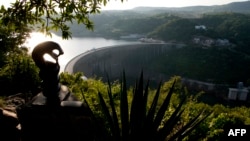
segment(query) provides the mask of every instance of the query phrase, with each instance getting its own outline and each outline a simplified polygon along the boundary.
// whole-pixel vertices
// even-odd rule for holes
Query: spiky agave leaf
[[[130,121],[130,131],[131,139],[135,139],[136,137],[141,136],[141,132],[143,128],[143,124],[145,120],[144,106],[144,102],[143,91],[144,91],[143,86],[143,72],[141,72],[141,75],[138,83],[136,83],[135,89],[133,95],[132,104],[131,104]]]
[[[146,113],[144,114],[144,118],[146,121],[147,111],[147,105],[148,101],[149,87],[149,79],[146,84],[145,89],[143,96],[143,113]]]
[[[145,117],[144,129],[143,129],[145,133],[145,139],[152,140],[154,138],[155,138],[156,131],[154,130],[153,129],[154,118],[156,114],[155,115],[156,111],[156,108],[157,106],[160,93],[161,85],[161,81],[160,83],[155,94],[153,101],[151,104],[150,109],[148,111],[146,118]]]
[[[108,131],[102,126],[105,126],[101,123],[99,121],[96,117],[92,110],[91,109],[88,102],[87,101],[87,100],[83,93],[82,89],[81,88],[81,92],[84,102],[84,103],[93,121],[93,125],[95,126],[94,131],[95,129],[95,140],[101,141],[105,140],[104,141],[108,139]]]
[[[198,124],[202,122],[204,119],[210,115],[210,113],[201,118],[201,114],[202,115],[204,111],[203,111],[199,113],[194,117],[194,118],[185,125],[176,133],[169,139],[169,141],[173,141],[177,139],[180,140],[181,140],[189,134],[187,133],[189,133],[193,130],[194,130],[197,125],[198,127]]]
[[[109,109],[101,93],[99,91],[98,94],[99,100],[104,116],[106,117],[107,121],[109,124],[109,125],[111,132],[112,136],[114,139],[115,141],[116,135],[117,132],[115,130],[115,124],[111,115],[109,111]]]
[[[100,92],[98,94],[103,112],[106,117],[108,122],[110,125],[111,132],[114,140],[117,141],[121,140],[124,141],[132,141],[140,139],[150,141],[163,141],[169,135],[173,133],[172,131],[175,129],[176,125],[180,119],[184,109],[182,109],[183,104],[186,99],[184,97],[183,99],[167,121],[163,125],[163,127],[159,129],[160,125],[161,125],[165,114],[169,107],[170,101],[174,91],[176,81],[175,79],[163,103],[158,111],[156,109],[158,102],[161,86],[161,82],[158,87],[154,97],[153,101],[149,110],[147,111],[148,94],[149,80],[144,90],[143,88],[143,72],[141,75],[138,84],[137,82],[133,92],[133,96],[130,113],[129,112],[129,107],[127,95],[127,89],[126,82],[125,73],[124,71],[121,83],[120,104],[121,126],[121,134],[119,133],[120,131],[118,123],[118,119],[117,115],[115,111],[115,107],[112,95],[111,86],[109,81],[108,84],[108,92],[112,113],[111,115],[108,107]],[[189,133],[201,122],[207,117],[200,118],[202,113],[200,113],[173,135],[169,138],[170,140],[181,139],[185,137]]]
[[[156,137],[158,141],[164,141],[165,139],[171,132],[174,128],[176,124],[177,124],[180,119],[182,114],[184,111],[184,109],[181,109],[186,99],[184,97],[183,99],[175,110],[171,115],[169,119],[165,122],[162,128],[160,129],[159,130],[157,134],[157,137]]]
[[[112,112],[111,116],[112,114],[113,123],[114,127],[112,128],[114,128],[114,132],[113,132],[115,140],[120,140],[120,130],[119,126],[118,117],[116,111],[114,102],[112,94],[111,85],[109,78],[110,77],[106,77],[108,78],[108,91],[109,101],[111,108]]]
[[[203,114],[205,110],[204,110],[198,114],[197,115],[196,117],[187,124],[184,126],[182,131],[180,131],[181,135],[178,134],[177,136],[179,136],[178,139],[179,140],[181,140],[185,137],[191,132],[203,121],[210,115],[211,115],[212,112],[209,113],[202,117],[202,113]]]
[[[129,116],[128,105],[127,92],[126,79],[125,75],[125,71],[123,71],[122,79],[121,83],[120,102],[120,108],[121,122],[121,126],[122,130],[121,128],[122,134],[121,132],[122,136],[121,134],[122,141],[127,141],[129,137]]]
[[[165,113],[167,110],[169,106],[171,97],[173,94],[175,84],[176,80],[175,79],[164,101],[159,110],[156,114],[156,116],[153,123],[153,131],[157,131],[157,130],[161,123],[165,114]]]

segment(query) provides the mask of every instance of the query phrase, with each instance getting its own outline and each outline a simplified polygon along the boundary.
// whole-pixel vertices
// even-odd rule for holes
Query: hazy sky
[[[121,9],[129,9],[140,6],[144,6],[159,7],[181,7],[188,6],[207,5],[218,5],[230,3],[233,2],[246,1],[248,0],[124,0],[123,4],[121,1],[122,0],[109,0],[108,4],[105,7],[101,8],[105,10],[110,9],[116,9],[114,10]],[[16,0],[0,0],[0,5],[4,4],[5,6],[9,5],[9,3],[14,1]]]
[[[121,1],[117,0],[110,0],[110,2],[106,5],[107,6],[102,8],[105,9],[129,9],[140,6],[144,6],[159,7],[178,7],[191,6],[204,5],[208,6],[209,5],[218,5],[227,4],[233,2],[248,1],[246,0],[124,0],[123,4]]]

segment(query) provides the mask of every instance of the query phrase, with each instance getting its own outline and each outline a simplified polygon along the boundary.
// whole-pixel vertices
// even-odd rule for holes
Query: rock
[[[0,111],[0,134],[1,132],[0,140],[3,141],[20,141],[20,129],[18,129],[19,122],[17,118],[16,113],[9,111],[6,110],[1,108]]]
[[[27,99],[27,95],[26,94],[18,93],[19,94],[11,95],[5,98],[5,108],[9,108],[11,111],[11,109],[15,111],[16,107],[20,106],[21,105],[25,104],[25,99]]]
[[[18,94],[12,95],[5,98],[4,101],[4,106],[2,107],[0,107],[0,140],[3,141],[20,141],[20,131],[21,129],[18,118],[17,119],[16,108],[19,106],[25,103],[25,99],[26,95],[20,93]]]

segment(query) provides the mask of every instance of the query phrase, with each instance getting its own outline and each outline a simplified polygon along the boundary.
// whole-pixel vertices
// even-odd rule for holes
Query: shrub
[[[126,83],[125,73],[123,73],[123,78],[121,84],[119,99],[119,108],[117,107],[113,96],[110,82],[108,80],[108,88],[107,92],[109,99],[105,100],[104,93],[98,92],[99,102],[102,108],[102,112],[104,116],[102,120],[107,122],[106,124],[97,120],[96,121],[97,127],[105,127],[105,129],[101,128],[97,128],[97,133],[99,138],[96,140],[105,140],[108,136],[108,140],[121,141],[132,141],[140,139],[141,140],[153,141],[176,140],[181,140],[185,137],[203,121],[209,114],[204,114],[204,110],[199,112],[190,119],[183,124],[179,122],[181,122],[181,117],[185,109],[183,106],[186,100],[186,96],[183,97],[177,107],[173,111],[172,113],[167,113],[169,111],[171,98],[174,92],[175,84],[175,80],[172,84],[163,102],[163,103],[158,103],[159,97],[161,94],[161,84],[159,84],[158,88],[154,96],[152,103],[149,104],[148,101],[149,89],[149,82],[147,82],[144,89],[143,73],[142,72],[139,80],[133,89],[132,101],[130,102],[128,98],[128,91]],[[158,104],[161,104],[159,109],[156,108]],[[87,100],[85,98],[85,102],[89,105]],[[95,119],[99,118],[93,114]],[[164,116],[168,114],[168,119]],[[148,103],[150,106],[147,108]]]

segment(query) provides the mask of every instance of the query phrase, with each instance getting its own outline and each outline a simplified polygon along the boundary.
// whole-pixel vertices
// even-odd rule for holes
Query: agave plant
[[[108,90],[109,102],[105,101],[102,93],[98,92],[99,99],[103,114],[105,115],[108,124],[109,130],[104,133],[100,133],[104,131],[99,129],[102,129],[100,125],[98,126],[99,132],[99,135],[108,134],[112,138],[107,140],[120,141],[138,141],[136,140],[148,141],[181,140],[185,137],[200,123],[206,118],[209,114],[204,115],[202,111],[189,121],[183,126],[176,128],[181,118],[181,116],[185,109],[183,105],[186,100],[185,96],[167,120],[163,118],[170,106],[171,97],[174,93],[175,81],[173,83],[167,95],[164,100],[159,109],[157,109],[158,101],[160,93],[161,87],[161,82],[159,85],[153,99],[152,103],[150,103],[150,108],[147,108],[149,91],[149,80],[146,84],[144,89],[143,72],[142,72],[139,80],[136,84],[134,88],[132,102],[128,102],[128,97],[126,81],[125,72],[123,72],[123,77],[121,82],[120,101],[120,115],[119,117],[114,103],[113,96],[111,89],[111,85],[108,79]],[[106,140],[100,136],[101,140]]]

